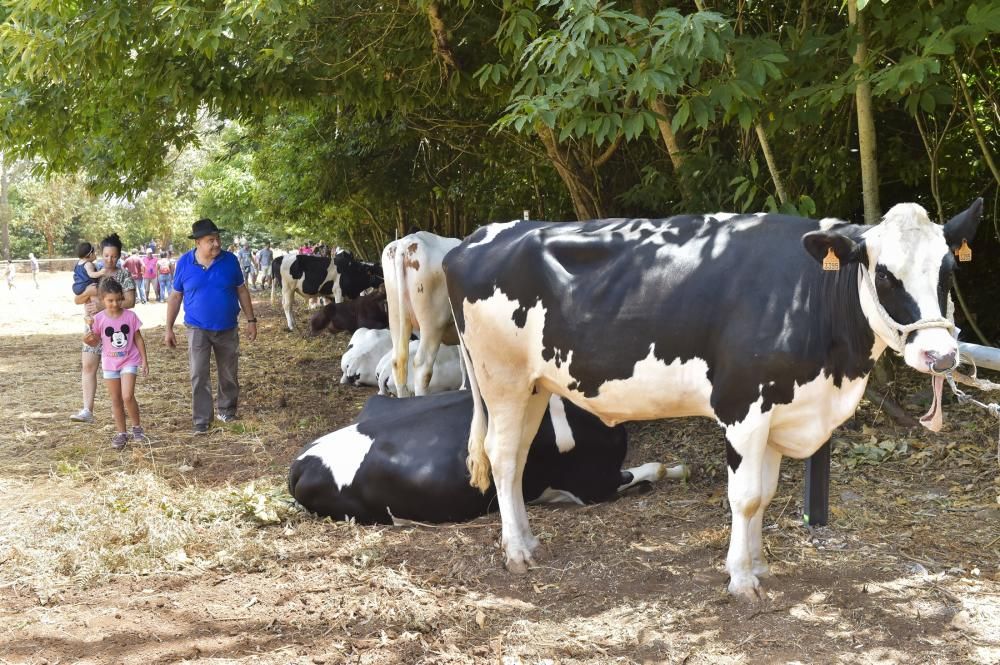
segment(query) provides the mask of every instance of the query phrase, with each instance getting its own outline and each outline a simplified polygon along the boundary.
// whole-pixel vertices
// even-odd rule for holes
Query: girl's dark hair
[[[82,241],[78,243],[76,250],[79,259],[83,259],[90,255],[94,251],[94,247],[90,242]]]
[[[113,277],[105,277],[100,280],[98,288],[100,294],[123,294],[123,289],[121,284]]]
[[[117,233],[113,233],[102,240],[100,244],[101,248],[112,246],[117,248],[120,254],[123,246],[122,242],[120,238]]]

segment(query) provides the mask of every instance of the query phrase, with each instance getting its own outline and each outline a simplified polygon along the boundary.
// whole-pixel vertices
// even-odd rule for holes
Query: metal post
[[[805,523],[811,526],[819,526],[826,525],[828,521],[829,505],[830,457],[831,442],[827,441],[816,453],[805,461],[804,484],[804,499],[803,518]]]

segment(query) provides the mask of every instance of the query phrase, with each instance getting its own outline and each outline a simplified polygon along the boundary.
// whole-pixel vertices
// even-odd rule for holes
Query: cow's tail
[[[410,337],[412,333],[412,328],[407,305],[407,287],[404,281],[405,277],[405,255],[401,247],[397,245],[392,267],[395,279],[396,303],[396,321],[390,322],[390,326],[395,324],[397,332],[393,341],[393,361],[391,370],[395,379],[397,396],[402,397],[410,395],[407,388]]]
[[[465,343],[463,334],[459,332],[459,339],[460,351],[465,368],[473,403],[473,416],[470,429],[468,445],[467,467],[470,474],[470,485],[485,493],[491,485],[491,468],[485,445],[487,430],[487,416],[473,366]]]

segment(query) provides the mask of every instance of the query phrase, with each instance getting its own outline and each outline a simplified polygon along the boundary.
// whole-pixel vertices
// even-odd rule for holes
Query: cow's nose
[[[930,369],[936,372],[945,372],[954,369],[957,365],[957,353],[953,351],[943,355],[930,351],[925,351],[924,353],[927,364]]]

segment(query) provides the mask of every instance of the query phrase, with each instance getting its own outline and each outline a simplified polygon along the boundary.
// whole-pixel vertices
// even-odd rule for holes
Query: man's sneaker
[[[111,445],[113,449],[117,450],[121,450],[125,448],[128,442],[129,436],[127,432],[117,432],[112,438]]]
[[[198,435],[204,435],[208,433],[209,426],[206,424],[195,424],[193,428],[193,434],[197,436]]]
[[[79,412],[70,416],[70,420],[75,422],[92,423],[94,422],[94,418],[93,414],[90,410],[86,409],[81,409]]]
[[[238,416],[234,415],[229,415],[219,413],[221,414],[217,414],[217,418],[220,422],[227,423],[233,422],[238,420]]]
[[[132,438],[137,441],[145,439],[145,434],[144,429],[141,425],[133,426],[131,434]]]

